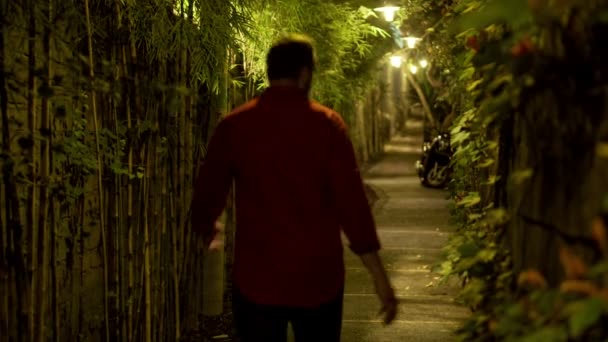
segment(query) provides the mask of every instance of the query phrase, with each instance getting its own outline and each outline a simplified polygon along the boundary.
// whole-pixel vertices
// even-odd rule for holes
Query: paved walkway
[[[457,289],[452,286],[436,287],[438,277],[430,271],[447,239],[449,230],[446,192],[423,188],[417,178],[414,166],[419,155],[422,141],[421,121],[410,121],[407,137],[396,138],[387,148],[385,157],[368,171],[366,181],[378,194],[380,198],[375,206],[375,216],[383,249],[381,253],[401,303],[399,314],[393,325],[384,328],[378,318],[379,302],[375,296],[372,282],[361,262],[349,249],[345,252],[347,274],[344,309],[343,342],[385,342],[402,341],[425,342],[454,340],[452,333],[467,311],[452,302]]]

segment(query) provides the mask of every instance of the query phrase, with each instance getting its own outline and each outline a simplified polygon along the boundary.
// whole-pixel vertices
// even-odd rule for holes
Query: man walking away
[[[279,40],[270,50],[267,57],[267,69],[270,85],[261,96],[235,110],[220,121],[210,142],[206,158],[202,164],[195,187],[192,208],[192,226],[208,247],[218,232],[216,221],[223,210],[231,184],[235,180],[237,225],[235,234],[234,281],[233,308],[237,332],[242,342],[286,342],[288,321],[292,325],[297,342],[339,342],[340,338],[345,274],[341,230],[349,240],[351,250],[359,256],[371,274],[382,308],[385,323],[389,325],[396,316],[397,301],[378,254],[380,246],[372,213],[366,198],[354,151],[344,122],[339,114],[309,99],[315,61],[312,43],[307,37],[294,35]]]

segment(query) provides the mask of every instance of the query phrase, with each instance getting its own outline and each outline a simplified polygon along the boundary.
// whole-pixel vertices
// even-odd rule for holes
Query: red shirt
[[[348,136],[346,126],[339,114],[309,99],[304,91],[288,87],[270,87],[259,97],[240,107],[221,120],[210,142],[207,155],[201,166],[196,184],[192,207],[192,228],[208,237],[213,235],[214,223],[223,211],[230,186],[235,180],[236,220],[234,270],[234,285],[248,299],[259,304],[303,307],[316,306],[336,297],[344,285],[344,268],[341,229],[347,237],[354,252],[360,254],[379,250],[380,246],[372,213],[367,201],[352,144]]]

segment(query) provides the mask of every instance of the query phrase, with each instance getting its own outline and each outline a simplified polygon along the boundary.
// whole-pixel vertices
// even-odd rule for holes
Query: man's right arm
[[[362,179],[356,159],[353,147],[343,120],[336,115],[332,120],[332,136],[330,160],[330,184],[333,203],[338,212],[338,217],[342,228],[350,243],[350,249],[359,256],[373,278],[376,291],[383,306],[382,311],[385,315],[384,321],[387,325],[395,318],[396,314],[397,301],[384,267],[378,253],[380,245],[372,212],[366,196]]]

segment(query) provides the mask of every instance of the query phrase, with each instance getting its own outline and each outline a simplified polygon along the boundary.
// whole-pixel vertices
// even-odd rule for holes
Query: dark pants
[[[339,342],[341,332],[343,297],[343,291],[332,301],[315,308],[280,307],[260,305],[251,302],[235,290],[233,296],[233,308],[235,324],[240,342],[287,342],[288,321],[292,326],[296,342]]]

